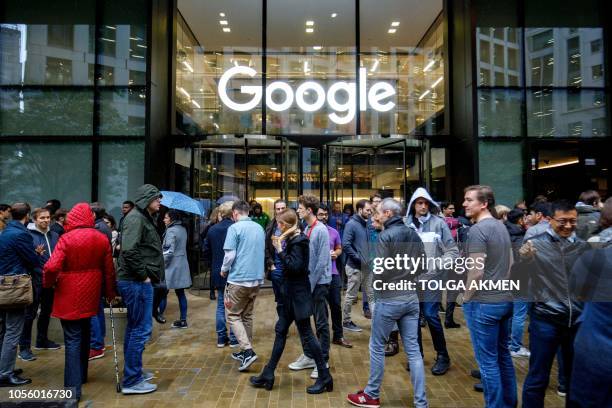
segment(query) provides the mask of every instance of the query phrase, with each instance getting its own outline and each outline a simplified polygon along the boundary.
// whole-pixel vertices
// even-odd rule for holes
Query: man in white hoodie
[[[405,223],[419,234],[424,244],[427,258],[442,258],[442,265],[447,264],[446,260],[458,258],[459,250],[445,221],[440,217],[432,213],[432,209],[440,209],[438,203],[434,201],[426,189],[418,188],[413,194],[409,203]],[[431,370],[433,375],[444,375],[450,367],[450,358],[447,350],[443,328],[439,315],[442,291],[422,291],[421,296],[421,306],[432,336],[433,345],[437,355],[436,362]],[[420,276],[419,280],[445,280],[447,272],[446,270],[437,268],[438,262],[430,262],[430,268]]]

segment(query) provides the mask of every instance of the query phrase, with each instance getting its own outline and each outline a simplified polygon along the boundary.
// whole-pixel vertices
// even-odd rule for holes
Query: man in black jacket
[[[530,299],[533,303],[530,313],[529,342],[531,353],[528,373],[524,383],[522,400],[524,407],[544,407],[545,390],[548,386],[551,367],[557,350],[560,345],[564,364],[564,370],[568,385],[571,381],[573,353],[573,344],[577,327],[576,322],[582,311],[582,305],[570,297],[569,286],[569,275],[572,267],[578,257],[589,248],[588,244],[575,235],[578,215],[575,206],[568,201],[562,200],[552,203],[552,216],[548,230],[527,240],[520,250],[521,260],[530,271]]]

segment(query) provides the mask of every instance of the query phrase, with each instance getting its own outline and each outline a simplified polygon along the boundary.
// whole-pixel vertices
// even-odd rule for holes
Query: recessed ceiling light
[[[331,18],[336,18],[338,14],[336,13],[332,13],[331,16]]]
[[[393,27],[397,27],[401,24],[400,23],[399,21],[395,21],[391,23],[391,26]]]
[[[315,21],[310,20],[306,21],[306,26],[314,26],[314,22]]]
[[[390,34],[392,34],[396,33],[397,30],[394,28],[392,28],[388,30],[389,35]]]
[[[313,33],[314,31],[314,29],[312,28],[306,28],[306,33]]]
[[[227,32],[225,33],[231,32],[231,29],[228,27],[223,27],[223,32]]]
[[[319,50],[323,49],[322,48],[322,46],[313,46],[313,49],[318,51]]]
[[[220,17],[224,17],[227,15],[225,13],[221,12],[219,14]]]
[[[226,20],[221,20],[218,22],[222,25],[228,25],[228,21]]]

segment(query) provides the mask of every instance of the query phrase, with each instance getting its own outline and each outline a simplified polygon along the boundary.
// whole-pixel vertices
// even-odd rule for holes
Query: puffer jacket
[[[583,240],[587,240],[591,237],[598,233],[600,229],[599,223],[601,212],[600,214],[600,210],[590,205],[583,204],[579,205],[577,203],[576,207],[578,214],[578,221],[576,231],[576,235]]]
[[[112,298],[116,297],[114,267],[109,243],[105,236],[94,229],[94,215],[87,203],[79,203],[67,214],[66,231],[59,240],[49,260],[44,266],[43,275],[43,288],[55,288],[52,316],[67,320],[76,320],[94,316],[98,311],[103,287],[106,298]]]
[[[8,223],[6,228],[0,236],[0,276],[5,275],[19,275],[32,274],[33,270],[39,266],[39,258],[34,249],[32,238],[25,226],[19,221],[13,220]]]
[[[117,275],[119,280],[134,281],[144,281],[149,277],[153,283],[158,283],[164,280],[164,261],[162,251],[162,244],[154,220],[146,210],[150,203],[161,195],[159,190],[154,185],[146,184],[138,188],[135,201],[136,207],[125,216],[122,227],[121,249],[119,254]]]
[[[532,242],[536,252],[532,258],[522,258],[521,263],[523,268],[529,271],[529,300],[533,302],[531,311],[534,315],[563,326],[571,327],[575,324],[581,313],[583,305],[570,296],[569,278],[571,269],[580,255],[589,249],[589,244],[577,237],[573,243],[558,237],[551,228],[545,232],[527,240]]]
[[[393,268],[384,268],[384,260],[381,266],[381,259],[394,259],[398,255],[403,258],[404,254],[410,258],[419,259],[425,257],[425,249],[422,241],[417,233],[412,229],[406,226],[399,215],[387,220],[384,224],[384,229],[379,235],[376,250],[376,258],[374,263],[373,276],[373,291],[375,299],[382,301],[389,300],[398,300],[408,302],[418,301],[417,292],[406,288],[398,288],[395,290],[384,290],[382,284],[387,283],[391,283],[395,284],[407,281],[415,281],[423,271],[418,265],[416,269],[398,269],[395,264]],[[376,270],[377,264],[383,270]]]

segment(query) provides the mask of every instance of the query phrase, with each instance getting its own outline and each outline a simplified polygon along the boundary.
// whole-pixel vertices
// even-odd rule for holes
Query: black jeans
[[[342,280],[340,274],[336,275],[332,275],[332,280],[330,284],[327,299],[329,306],[331,316],[332,324],[333,340],[339,340],[343,338],[342,315],[342,304],[341,300]]]
[[[65,354],[64,387],[74,387],[77,399],[81,397],[81,385],[87,382],[89,349],[90,343],[90,318],[75,320],[61,320],[62,327],[64,332]]]
[[[34,276],[32,277],[33,299],[33,303],[25,308],[25,317],[22,332],[19,341],[20,350],[31,349],[31,343],[33,322],[36,318],[40,304],[42,288],[42,283]]]
[[[276,368],[285,348],[286,340],[289,328],[295,319],[293,313],[286,311],[284,306],[280,306],[279,312],[279,319],[275,326],[275,338],[271,355],[265,369],[271,371],[272,376]],[[302,319],[304,320],[295,321],[303,348],[306,355],[313,356],[320,376],[327,372],[322,350],[320,345],[312,330],[310,319]]]
[[[329,319],[327,305],[327,299],[329,291],[329,284],[317,284],[312,294],[313,300],[313,308],[316,332],[317,336],[324,359],[327,363],[329,359],[330,335],[329,326]],[[304,354],[310,358],[316,358],[312,355],[310,355],[308,350],[304,348]]]

